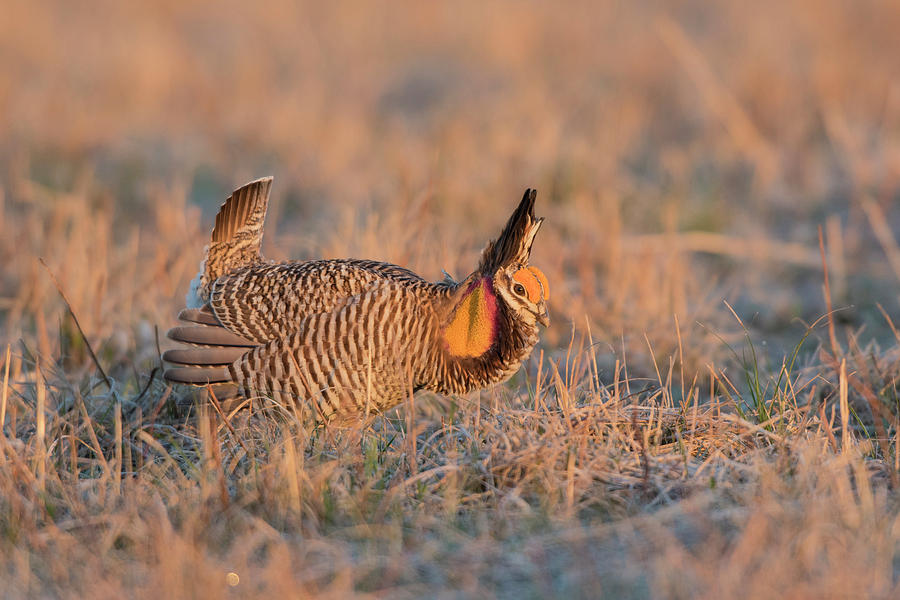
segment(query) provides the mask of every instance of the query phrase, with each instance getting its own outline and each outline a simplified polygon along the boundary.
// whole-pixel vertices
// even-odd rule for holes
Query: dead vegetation
[[[270,3],[265,11],[241,2],[216,7],[196,0],[138,5],[99,1],[77,10],[65,2],[13,2],[0,24],[0,515],[0,596],[203,597],[256,596],[807,598],[900,596],[900,498],[898,487],[900,214],[896,201],[900,173],[896,5],[881,2],[695,3],[656,7],[648,4],[465,2],[451,10],[434,3]],[[159,334],[172,324],[207,237],[213,210],[233,186],[271,171],[277,177],[264,252],[272,258],[362,256],[399,262],[435,279],[471,268],[483,240],[526,186],[538,187],[538,213],[548,218],[533,255],[553,284],[552,326],[524,370],[506,385],[464,399],[424,396],[364,427],[308,429],[288,412],[275,419],[214,404],[192,406],[184,390],[167,388],[159,378]]]

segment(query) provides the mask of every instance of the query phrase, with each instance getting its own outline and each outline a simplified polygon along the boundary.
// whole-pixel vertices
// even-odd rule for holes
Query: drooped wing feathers
[[[171,339],[190,344],[212,346],[235,347],[249,347],[255,345],[252,341],[234,333],[219,325],[193,325],[175,327],[169,330],[168,335]]]
[[[186,365],[227,365],[233,362],[239,358],[248,350],[247,346],[236,347],[234,346],[225,346],[221,347],[191,348],[182,348],[166,351],[163,358],[168,362]]]
[[[179,320],[188,324],[171,328],[167,333],[167,337],[186,345],[179,348],[168,350],[163,354],[163,360],[179,366],[166,368],[165,375],[166,380],[176,383],[200,385],[224,383],[231,381],[227,366],[239,358],[255,344],[223,328],[207,306],[202,309],[184,309],[179,315]]]
[[[499,268],[513,264],[527,264],[535,236],[543,220],[534,217],[534,206],[537,190],[527,189],[520,203],[509,219],[499,237],[489,242],[483,251],[478,271],[483,274],[489,275],[495,273]]]
[[[177,318],[182,321],[193,323],[197,323],[209,325],[219,325],[219,323],[215,316],[211,311],[208,306],[198,309],[193,309],[187,308],[180,311]]]

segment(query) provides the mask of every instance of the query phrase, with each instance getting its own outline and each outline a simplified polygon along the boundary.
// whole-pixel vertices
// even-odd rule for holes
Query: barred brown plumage
[[[415,390],[426,389],[445,394],[462,394],[506,380],[515,373],[538,341],[537,323],[548,324],[547,307],[549,292],[546,276],[528,263],[534,238],[543,220],[534,217],[535,190],[527,190],[499,237],[485,247],[478,269],[459,283],[449,278],[432,284],[408,269],[392,264],[367,260],[343,259],[274,263],[264,261],[259,252],[272,178],[263,178],[237,189],[219,211],[210,243],[179,319],[189,324],[170,329],[167,336],[188,346],[165,352],[164,359],[171,364],[164,376],[171,382],[198,385],[214,384],[235,393],[309,410],[318,419],[390,409]]]

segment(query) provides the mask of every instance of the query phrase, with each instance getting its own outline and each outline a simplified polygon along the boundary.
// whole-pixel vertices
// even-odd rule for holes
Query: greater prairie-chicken
[[[460,282],[447,278],[432,284],[404,267],[370,260],[344,259],[276,263],[264,261],[259,252],[271,181],[271,177],[254,181],[236,190],[220,208],[205,256],[178,319],[188,324],[170,330],[167,336],[188,346],[166,352],[163,359],[172,364],[164,373],[168,382],[216,386],[220,397],[223,391],[310,409],[317,420],[390,409],[416,390],[425,389],[444,394],[461,394],[509,379],[538,342],[538,323],[548,325],[548,281],[543,273],[529,262],[532,245],[543,219],[534,218],[535,190],[527,190],[499,237],[484,249],[477,270]]]

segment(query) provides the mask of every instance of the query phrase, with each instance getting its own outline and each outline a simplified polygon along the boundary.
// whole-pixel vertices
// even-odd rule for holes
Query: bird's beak
[[[538,322],[545,327],[549,327],[550,323],[549,313],[546,308],[543,313],[540,314],[536,317]]]

